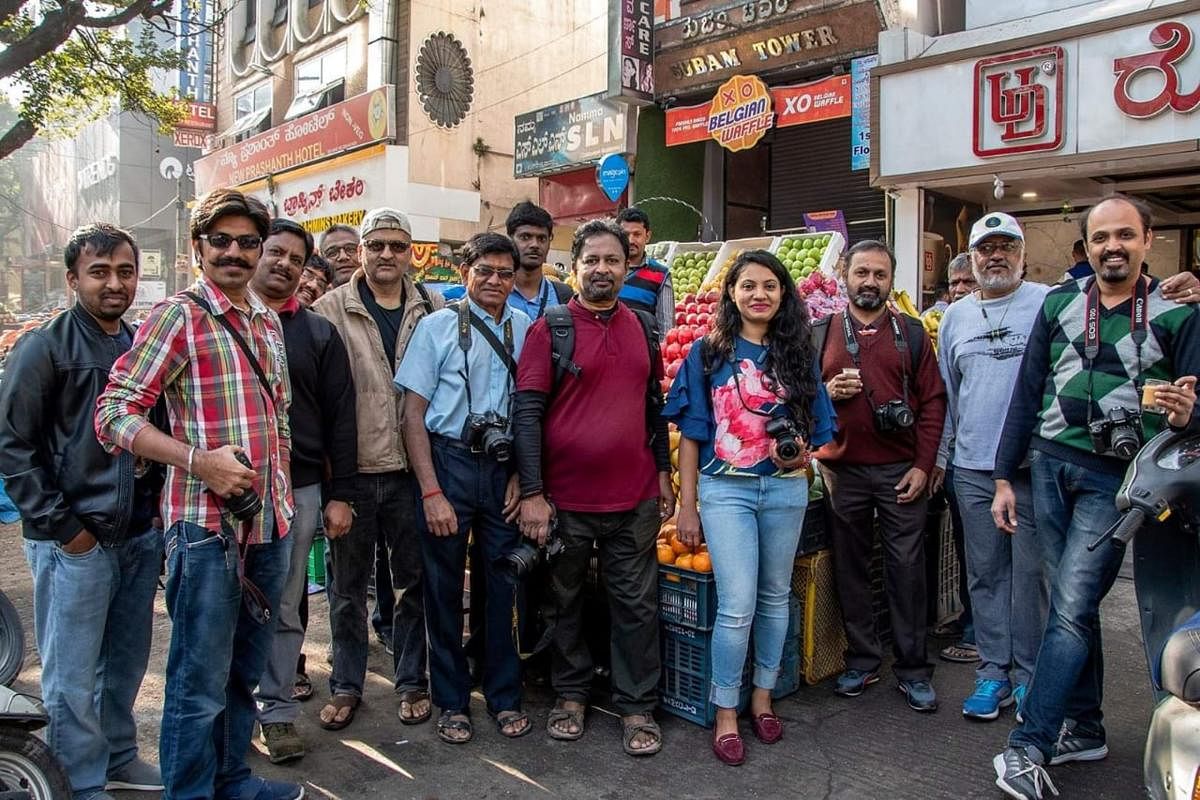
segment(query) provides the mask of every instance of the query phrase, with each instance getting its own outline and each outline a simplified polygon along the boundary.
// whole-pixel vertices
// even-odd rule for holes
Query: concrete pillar
[[[919,308],[921,300],[920,289],[922,254],[921,233],[924,227],[923,217],[924,193],[922,189],[916,188],[889,192],[894,202],[893,229],[893,247],[897,261],[895,288],[906,290]]]

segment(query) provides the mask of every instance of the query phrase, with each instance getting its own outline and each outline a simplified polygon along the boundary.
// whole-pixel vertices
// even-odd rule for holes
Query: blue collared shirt
[[[546,309],[560,304],[554,286],[549,279],[543,276],[538,293],[532,300],[526,299],[514,285],[508,299],[508,304],[511,308],[521,311],[531,320],[535,321],[544,315]]]
[[[472,326],[469,365],[459,344],[458,307],[451,306],[435,312],[420,321],[410,340],[394,381],[399,391],[413,391],[430,402],[425,417],[426,429],[432,433],[460,440],[468,413],[481,414],[492,410],[504,417],[509,417],[514,383],[503,361],[479,331]],[[469,308],[496,336],[502,344],[505,340],[505,324],[511,322],[514,360],[519,358],[531,321],[526,314],[507,305],[500,323],[469,299]],[[465,380],[469,373],[472,405],[469,412]]]

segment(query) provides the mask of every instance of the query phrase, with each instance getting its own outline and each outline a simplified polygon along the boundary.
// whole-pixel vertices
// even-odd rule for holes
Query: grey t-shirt
[[[986,471],[992,470],[1011,396],[1016,383],[1029,335],[1049,287],[1024,281],[1011,295],[983,301],[978,294],[972,294],[952,304],[946,311],[939,330],[939,366],[947,391],[947,418],[937,464],[944,465],[952,441],[954,467]],[[958,426],[959,419],[970,420],[970,424]]]

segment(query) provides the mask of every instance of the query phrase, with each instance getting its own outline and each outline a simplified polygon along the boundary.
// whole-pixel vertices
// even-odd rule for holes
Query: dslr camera
[[[802,455],[803,449],[799,441],[799,431],[796,425],[789,417],[774,417],[767,422],[765,432],[775,441],[777,454],[781,460],[790,462]]]
[[[238,521],[249,522],[263,510],[263,504],[255,488],[251,487],[244,490],[242,494],[230,496],[223,501],[226,508]],[[244,452],[239,452],[234,457],[244,466],[253,470],[253,465]]]
[[[872,410],[876,429],[882,433],[887,433],[905,431],[911,428],[915,422],[915,415],[910,405],[905,400],[895,399],[877,406]]]
[[[1104,419],[1090,422],[1088,428],[1094,452],[1103,455],[1114,455],[1126,461],[1132,460],[1143,445],[1142,426],[1142,414],[1138,411],[1132,411],[1122,408],[1109,410]]]
[[[556,522],[552,521],[550,531],[544,544],[540,546],[529,540],[523,538],[520,544],[500,560],[501,571],[509,575],[515,582],[525,579],[543,559],[548,560],[559,554],[564,548],[564,543],[558,534]]]
[[[513,438],[510,433],[509,421],[492,410],[484,414],[469,414],[465,423],[462,439],[473,451],[481,452],[501,463],[509,461],[512,457]]]

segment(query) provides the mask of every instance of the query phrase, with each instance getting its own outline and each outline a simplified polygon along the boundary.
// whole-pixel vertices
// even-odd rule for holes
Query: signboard
[[[749,30],[738,30],[735,35],[668,50],[660,49],[655,60],[655,92],[660,97],[683,93],[721,83],[740,71],[759,73],[797,64],[830,60],[841,54],[876,50],[878,34],[883,28],[877,4],[873,2],[861,2],[842,7],[837,10],[784,19],[780,22]]]
[[[204,102],[188,102],[188,115],[177,126],[181,128],[204,131],[215,131],[217,126],[217,113],[215,104]]]
[[[343,102],[316,111],[256,135],[242,142],[206,155],[195,162],[197,196],[218,186],[239,185],[267,175],[279,173],[347,150],[394,137],[395,133],[393,87],[389,85],[358,95]]]
[[[839,232],[845,240],[849,241],[849,233],[843,210],[836,210],[813,212],[803,214],[804,225],[813,231],[820,232]]]
[[[628,186],[630,179],[630,170],[628,164],[623,156],[619,154],[608,154],[597,164],[597,184],[609,199],[614,202],[618,200]]]
[[[172,133],[173,144],[178,147],[203,150],[207,149],[211,146],[213,139],[213,134],[202,131],[178,128],[176,128]]]
[[[414,242],[411,249],[412,255],[411,266],[413,273],[414,280],[421,283],[431,282],[442,283],[461,283],[461,277],[454,265],[453,260],[441,252],[441,247],[438,243],[422,242]]]
[[[134,299],[130,307],[134,311],[142,311],[150,309],[153,305],[165,299],[166,295],[166,283],[161,280],[139,280]]]
[[[162,251],[158,249],[152,250],[140,250],[140,278],[158,278],[162,277]]]
[[[771,90],[777,115],[775,125],[780,128],[817,122],[850,116],[852,109],[852,81],[849,75],[835,75],[828,78],[796,86],[777,87]]]
[[[177,40],[184,57],[184,66],[179,72],[179,93],[181,97],[207,104],[213,100],[212,84],[213,22],[208,0],[184,0],[178,4]]]
[[[313,171],[296,179],[281,178],[276,182],[274,197],[280,216],[294,220],[316,235],[335,223],[358,227],[367,208],[394,204],[387,185],[387,153],[381,152],[366,158],[352,158],[348,164]]]
[[[519,115],[515,119],[514,176],[518,178],[545,175],[596,162],[608,152],[626,152],[627,118],[624,108],[615,103],[605,101],[601,93]]]
[[[852,99],[851,144],[851,171],[870,169],[870,106],[871,100],[870,77],[871,70],[878,64],[878,55],[872,55],[851,60]]]
[[[710,103],[703,103],[698,105],[669,108],[666,113],[666,146],[676,146],[696,142],[705,141],[710,138],[708,131],[708,115]]]
[[[764,27],[799,15],[827,3],[811,0],[691,0],[678,8],[668,24],[660,24],[655,31],[657,45],[660,50],[682,45],[689,45],[758,27]]]
[[[1162,18],[1059,42],[1052,46],[1006,53],[880,75],[878,125],[889,133],[876,143],[879,176],[908,176],[975,167],[980,174],[995,172],[998,163],[1015,164],[1023,160],[1096,154],[1099,159],[1108,151],[1184,143],[1193,147],[1200,134],[1200,57],[1184,50],[1200,31],[1200,12],[1170,15],[1165,8]],[[938,87],[937,108],[950,110],[945,113],[930,113],[929,87]]]
[[[654,87],[653,0],[609,0],[608,94],[609,98],[620,98],[639,104],[651,104],[654,98]]]
[[[735,76],[719,88],[710,105],[707,129],[710,135],[723,147],[734,152],[753,148],[771,127],[773,122],[772,99],[764,83],[756,76]]]

